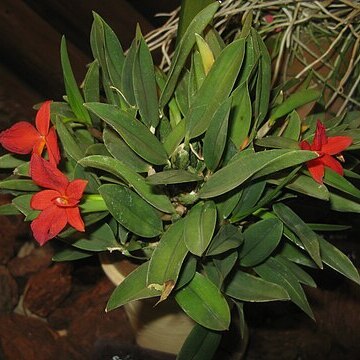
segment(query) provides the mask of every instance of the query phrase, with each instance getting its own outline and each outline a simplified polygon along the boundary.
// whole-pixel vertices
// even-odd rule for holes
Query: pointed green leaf
[[[78,163],[85,167],[92,167],[104,170],[109,172],[113,175],[125,181],[134,188],[135,191],[150,204],[163,212],[170,213],[174,212],[174,208],[166,195],[158,194],[155,192],[153,187],[145,182],[144,178],[142,177],[119,160],[107,156],[93,155],[82,159]]]
[[[59,251],[53,256],[52,260],[56,262],[73,261],[82,259],[87,258],[93,256],[94,253],[83,250],[71,248],[63,248],[65,249]]]
[[[134,92],[133,79],[133,70],[136,57],[137,47],[137,43],[135,39],[134,39],[129,49],[125,58],[122,72],[121,81],[121,89],[128,103],[134,106],[136,103]]]
[[[299,149],[299,142],[289,138],[287,138],[280,136],[269,136],[256,140],[256,145],[269,148],[298,149]]]
[[[349,212],[360,213],[360,203],[357,199],[356,201],[351,199],[334,193],[330,193],[330,197],[331,209],[334,210],[342,212]]]
[[[325,173],[324,180],[325,184],[326,184],[337,189],[358,199],[360,199],[360,190],[342,176],[338,174],[334,171],[328,168],[325,168]]]
[[[106,204],[109,211],[116,220],[127,229],[140,236],[147,238],[151,238],[159,235],[162,231],[162,222],[157,212],[137,194],[124,186],[109,184],[100,186],[99,191]]]
[[[199,194],[201,198],[211,198],[225,193],[237,187],[248,179],[262,170],[261,175],[263,175],[305,162],[314,158],[318,155],[310,151],[298,150],[279,150],[275,149],[256,153],[249,152],[231,162],[211,176],[201,189]]]
[[[168,161],[168,157],[164,148],[157,138],[152,134],[148,128],[129,114],[129,112],[123,110],[113,105],[101,103],[88,103],[84,105],[91,111],[101,118],[117,132],[119,133],[124,140],[130,147],[134,151],[140,156],[151,163],[158,165],[164,164]]]
[[[109,299],[106,307],[106,311],[110,311],[115,309],[123,305],[132,301],[137,300],[155,297],[160,295],[160,291],[156,290],[152,288],[151,289],[146,286],[146,278],[149,265],[149,261],[141,265],[129,274],[116,288],[111,295]]]
[[[178,45],[176,47],[175,53],[169,70],[168,77],[160,98],[160,108],[164,107],[168,102],[173,93],[181,73],[183,69],[189,54],[195,43],[195,34],[201,34],[213,17],[219,6],[218,2],[214,2],[198,13],[188,26]]]
[[[197,137],[207,130],[213,114],[229,95],[233,87],[241,67],[244,55],[244,40],[240,39],[233,42],[227,46],[216,60],[209,73],[206,77],[201,87],[193,100],[188,113],[185,119],[187,123],[187,133],[189,138]]]
[[[222,335],[221,333],[216,331],[210,330],[196,323],[194,327],[191,331],[177,356],[177,360],[207,360],[212,359],[220,343]]]
[[[21,191],[34,192],[39,191],[40,189],[32,180],[24,179],[13,179],[10,178],[0,181],[0,189]]]
[[[151,256],[147,277],[147,287],[153,287],[153,285],[164,287],[166,282],[171,282],[174,286],[177,281],[184,260],[188,252],[188,250],[184,242],[184,238],[183,234],[185,221],[181,219],[169,227],[163,235],[158,245]]]
[[[22,159],[17,155],[13,154],[6,154],[1,156],[0,157],[0,168],[5,169],[13,169],[17,167],[26,163],[26,161]]]
[[[231,277],[227,283],[225,289],[225,293],[230,296],[236,299],[244,301],[253,302],[264,302],[282,300],[288,300],[289,296],[285,289],[281,286],[275,283],[268,281],[247,273],[240,271],[236,271]]]
[[[300,118],[297,112],[295,110],[291,112],[286,120],[287,124],[285,130],[281,136],[287,138],[292,139],[296,141],[298,141],[300,136],[302,123]]]
[[[84,101],[76,82],[74,75],[72,71],[68,55],[65,38],[63,37],[61,41],[61,61],[66,92],[68,101],[74,113],[79,121],[89,125],[91,125],[91,120],[90,116],[88,112],[83,105]]]
[[[216,223],[216,207],[213,201],[208,201],[206,202],[201,202],[194,206],[186,217],[185,223],[184,240],[186,245],[190,252],[196,255],[201,256],[204,252],[208,246],[212,238]]]
[[[197,182],[203,180],[203,178],[188,171],[184,170],[167,170],[162,172],[156,173],[147,177],[146,179],[146,183],[155,185],[160,184],[166,185],[169,184],[175,184],[191,182]]]
[[[176,292],[175,299],[179,305],[187,315],[201,325],[212,330],[227,330],[230,324],[230,311],[226,300],[216,286],[212,282],[202,275],[198,273],[196,273],[193,279],[185,286]]]
[[[225,148],[227,138],[228,122],[232,99],[230,98],[223,102],[214,114],[205,135],[203,142],[203,152],[204,160],[206,165],[209,170],[214,171],[218,166],[220,162],[223,152]]]
[[[324,267],[323,266],[321,261],[319,243],[317,234],[313,231],[310,228],[297,214],[284,204],[280,203],[273,204],[273,209],[278,218],[298,237],[311,257],[320,268]]]
[[[240,265],[246,267],[255,266],[269,257],[278,245],[282,236],[283,230],[283,225],[281,221],[277,219],[264,219],[249,226],[244,232],[244,242],[239,254],[240,260]]]
[[[8,203],[10,204],[6,204],[0,205],[0,214],[1,216],[8,215],[17,215],[21,214],[20,210],[12,203]]]
[[[327,265],[351,280],[360,285],[360,277],[358,271],[347,256],[334,246],[325,240],[321,237],[318,237],[319,241],[321,254],[323,262]]]
[[[146,162],[131,149],[114,130],[107,126],[103,131],[103,140],[106,147],[110,154],[115,158],[121,161],[133,170],[137,172],[148,172],[151,166]]]
[[[142,122],[148,127],[156,128],[159,122],[158,100],[157,95],[157,90],[155,78],[154,67],[150,51],[144,39],[142,38],[139,43],[133,67],[133,84],[136,103],[140,113]]]
[[[206,252],[206,256],[211,256],[218,255],[224,253],[229,250],[237,248],[241,245],[244,239],[241,230],[237,227],[233,225],[229,224],[224,224],[220,229],[214,237],[211,242]]]

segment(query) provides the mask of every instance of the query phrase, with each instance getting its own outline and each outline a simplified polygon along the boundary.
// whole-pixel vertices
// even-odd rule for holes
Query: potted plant
[[[252,27],[251,13],[245,17],[241,33],[226,45],[210,23],[219,6],[217,2],[204,7],[189,23],[176,45],[170,69],[166,72],[154,67],[150,51],[139,29],[129,50],[125,54],[113,30],[95,13],[90,39],[94,59],[80,89],[74,79],[64,39],[61,44],[61,57],[66,93],[62,102],[46,101],[38,107],[35,124],[21,122],[0,133],[0,144],[10,152],[0,158],[0,167],[13,169],[13,175],[0,182],[1,189],[14,195],[12,203],[1,207],[1,214],[25,214],[25,221],[30,221],[35,240],[41,245],[55,238],[63,247],[55,256],[54,261],[74,260],[106,252],[116,252],[137,262],[137,266],[115,289],[108,302],[107,312],[140,299],[154,298],[159,307],[173,299],[177,305],[195,324],[178,355],[178,359],[188,359],[198,354],[207,359],[211,358],[233,318],[237,319],[243,339],[248,338],[243,304],[249,302],[292,301],[310,317],[314,317],[302,286],[317,286],[305,268],[330,267],[357,283],[360,279],[357,270],[346,256],[323,237],[327,231],[344,231],[344,225],[308,223],[297,214],[296,202],[307,198],[315,204],[328,203],[334,211],[360,212],[360,192],[355,184],[359,177],[351,168],[357,153],[346,155],[342,152],[359,149],[359,114],[350,112],[324,121],[326,114],[314,112],[302,119],[296,110],[303,105],[318,101],[322,94],[306,84],[288,95],[289,82],[271,89],[271,60],[267,49],[258,33]]]

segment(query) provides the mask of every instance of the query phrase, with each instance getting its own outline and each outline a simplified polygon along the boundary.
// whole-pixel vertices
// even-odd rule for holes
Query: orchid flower
[[[318,158],[308,161],[307,166],[311,176],[317,182],[321,184],[323,183],[323,178],[326,166],[331,169],[343,177],[343,169],[341,163],[334,158],[334,156],[339,155],[344,150],[352,144],[352,137],[344,136],[326,137],[326,127],[318,120],[314,138],[312,144],[310,144],[305,140],[300,142],[300,146],[302,150],[309,150],[317,152],[320,156]]]
[[[32,179],[36,184],[47,189],[34,194],[31,199],[30,205],[33,209],[42,211],[37,218],[32,221],[31,227],[34,237],[41,246],[60,233],[65,227],[68,224],[77,230],[82,232],[85,230],[84,223],[80,215],[80,211],[78,205],[82,197],[84,191],[87,184],[87,180],[79,179],[69,181],[67,177],[51,163],[42,158],[38,154],[33,154],[30,163],[30,171]]]
[[[46,146],[50,162],[57,166],[60,160],[60,153],[58,145],[56,132],[54,127],[50,127],[50,107],[51,101],[45,101],[38,110],[35,121],[35,127],[31,124],[29,122],[23,121],[18,122],[6,130],[0,133],[0,144],[9,151],[19,154],[27,154],[31,153],[41,155],[45,146]]]

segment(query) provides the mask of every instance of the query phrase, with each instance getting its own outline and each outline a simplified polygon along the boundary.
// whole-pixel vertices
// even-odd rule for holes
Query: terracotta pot
[[[177,354],[180,350],[184,342],[194,325],[194,321],[189,318],[186,315],[173,300],[167,300],[156,306],[155,305],[159,298],[152,299],[136,300],[123,306],[135,333],[137,344],[144,348],[173,354]],[[100,258],[102,267],[105,273],[108,277],[116,286],[120,284],[129,273],[136,268],[136,265],[124,257],[116,256],[112,254],[101,254]]]

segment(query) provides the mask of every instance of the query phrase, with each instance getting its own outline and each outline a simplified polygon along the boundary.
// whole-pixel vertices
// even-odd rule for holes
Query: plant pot
[[[153,299],[154,298],[134,301],[125,305],[124,308],[135,334],[137,344],[144,348],[173,354],[177,354],[180,350],[186,338],[194,326],[194,321],[189,318],[179,307],[174,300],[169,299],[155,306],[159,298]],[[100,255],[100,259],[103,270],[108,277],[116,286],[120,284],[128,274],[136,268],[136,265],[124,257],[117,255],[104,253]]]

